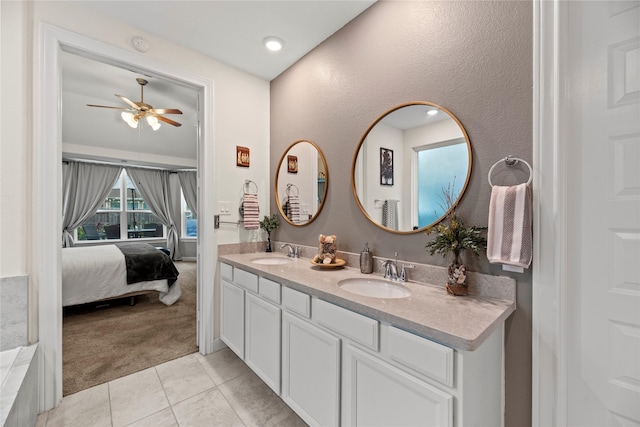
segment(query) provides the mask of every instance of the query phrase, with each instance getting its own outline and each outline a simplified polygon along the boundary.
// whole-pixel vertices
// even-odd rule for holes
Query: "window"
[[[427,146],[417,151],[417,175],[418,179],[417,188],[418,222],[418,228],[426,227],[444,215],[447,207],[444,198],[444,191],[450,191],[452,195],[459,194],[461,190],[460,186],[464,183],[464,178],[467,174],[467,163],[458,161],[462,157],[468,157],[466,142],[457,142],[431,147]],[[461,183],[459,177],[463,178]]]
[[[190,209],[185,200],[184,195],[181,196],[182,216],[182,236],[184,237],[197,238],[197,219],[194,218],[192,213]]]
[[[120,177],[116,182],[106,199],[96,213],[77,229],[77,241],[96,240],[122,240],[148,238],[162,238],[165,234],[164,227],[157,217],[152,213],[141,195],[124,170],[123,170]]]

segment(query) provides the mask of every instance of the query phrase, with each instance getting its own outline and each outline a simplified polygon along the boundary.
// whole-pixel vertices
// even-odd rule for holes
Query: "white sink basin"
[[[341,289],[359,295],[380,298],[404,298],[409,296],[412,294],[411,290],[401,285],[386,280],[380,279],[351,278],[339,281],[338,285]]]
[[[279,257],[281,256],[268,257],[264,257],[256,258],[251,260],[252,263],[266,265],[277,265],[290,263],[292,260],[291,258]]]

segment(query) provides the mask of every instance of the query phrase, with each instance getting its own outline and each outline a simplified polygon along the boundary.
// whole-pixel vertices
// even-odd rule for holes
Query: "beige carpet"
[[[180,273],[178,280],[182,293],[181,298],[171,306],[167,306],[160,302],[156,293],[136,297],[136,306],[129,306],[129,299],[112,300],[106,303],[96,303],[63,308],[63,395],[67,395],[156,365],[197,351],[196,338],[196,285],[197,275],[195,262],[174,262]]]

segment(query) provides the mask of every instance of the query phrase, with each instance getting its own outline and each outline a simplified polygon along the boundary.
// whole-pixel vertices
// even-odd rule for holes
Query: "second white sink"
[[[252,263],[266,265],[274,265],[287,264],[291,262],[292,262],[292,258],[287,258],[279,256],[274,256],[272,257],[267,256],[263,257],[257,258],[251,260]]]
[[[351,278],[338,281],[338,285],[341,289],[359,295],[380,298],[404,298],[409,296],[412,294],[411,290],[399,284],[391,282],[387,280],[379,279]]]

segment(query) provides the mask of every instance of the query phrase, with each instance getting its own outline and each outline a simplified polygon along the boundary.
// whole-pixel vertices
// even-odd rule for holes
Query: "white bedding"
[[[114,245],[101,245],[98,246],[62,248],[62,294],[63,306],[81,304],[122,295],[132,292],[151,290],[160,292],[159,300],[168,306],[180,299],[181,292],[178,280],[169,288],[167,279],[127,284],[127,278],[124,254]]]

